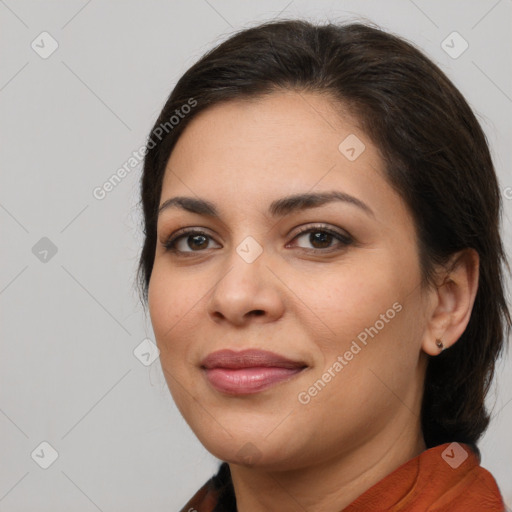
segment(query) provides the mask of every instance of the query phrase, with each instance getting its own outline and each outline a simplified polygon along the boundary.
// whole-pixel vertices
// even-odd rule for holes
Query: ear
[[[422,349],[428,354],[434,356],[439,354],[442,350],[451,347],[460,337],[466,328],[470,318],[478,287],[479,277],[479,254],[473,249],[465,249],[452,256],[448,266],[438,273],[439,277],[438,284],[430,291],[432,308],[428,319],[428,323],[422,343]]]

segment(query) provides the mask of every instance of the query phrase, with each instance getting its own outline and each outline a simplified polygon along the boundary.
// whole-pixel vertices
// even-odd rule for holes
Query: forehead
[[[263,176],[267,170],[279,170],[280,175],[296,175],[304,170],[314,173],[317,169],[328,169],[342,157],[338,147],[347,137],[357,135],[359,140],[364,140],[366,157],[373,156],[373,164],[380,168],[375,149],[357,125],[357,120],[348,114],[342,116],[338,113],[341,107],[325,96],[311,93],[290,91],[278,91],[262,97],[232,100],[218,104],[199,113],[188,125],[177,142],[171,155],[167,167],[176,170],[183,166],[187,167],[190,177],[192,172],[201,171],[218,178],[224,170],[234,171],[238,170],[247,172],[252,170],[256,175]],[[354,162],[351,168],[362,167]]]
[[[357,120],[327,96],[309,92],[279,91],[262,97],[240,100],[232,100],[213,106],[198,114],[185,129],[175,146],[167,165],[162,192],[161,203],[170,195],[195,195],[221,201],[221,207],[245,208],[250,204],[266,202],[286,194],[337,189],[389,209],[397,208],[400,199],[385,180],[382,160],[377,149],[358,125]]]
[[[330,141],[335,141],[355,131],[362,132],[357,126],[357,120],[347,112],[340,116],[337,110],[342,108],[340,104],[336,104],[326,96],[312,93],[289,91],[279,91],[263,96],[227,101],[208,108],[197,115],[186,128],[177,144],[185,145],[189,138],[202,138],[201,150],[215,151],[215,144],[222,139],[225,145],[219,149],[224,157],[228,156],[226,150],[254,149],[254,142],[267,149],[278,149],[282,151],[298,142],[304,143],[310,147],[301,150],[314,149],[318,142],[328,136]],[[276,156],[277,152],[273,151],[271,156]],[[326,148],[318,148],[320,153]],[[295,151],[301,149],[294,146]]]

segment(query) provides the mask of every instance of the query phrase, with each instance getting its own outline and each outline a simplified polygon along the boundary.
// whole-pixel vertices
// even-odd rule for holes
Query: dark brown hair
[[[504,292],[503,270],[508,267],[499,232],[501,209],[500,191],[485,136],[475,116],[462,95],[439,68],[410,43],[377,28],[359,23],[315,25],[306,21],[291,20],[270,22],[239,32],[207,53],[182,76],[174,88],[152,130],[141,179],[141,198],[145,238],[138,269],[138,282],[143,304],[147,306],[147,293],[155,256],[157,216],[165,167],[175,143],[191,119],[210,106],[235,99],[257,97],[279,90],[310,91],[328,95],[354,115],[381,153],[388,181],[404,199],[413,217],[418,237],[418,249],[424,285],[432,284],[436,266],[445,264],[454,253],[465,248],[474,248],[480,256],[479,286],[469,324],[458,342],[438,356],[430,358],[425,381],[422,415],[422,428],[427,447],[454,441],[475,444],[490,423],[484,401],[494,374],[495,363],[503,348],[512,323]],[[187,111],[175,125],[168,122],[172,115]],[[193,99],[195,108],[183,109]]]

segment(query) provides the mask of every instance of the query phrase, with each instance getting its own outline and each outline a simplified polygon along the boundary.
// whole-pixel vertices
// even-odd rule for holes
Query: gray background
[[[215,470],[218,463],[197,441],[172,402],[158,360],[146,367],[132,352],[146,338],[154,339],[149,320],[144,316],[133,283],[141,243],[140,218],[137,206],[140,164],[101,201],[92,194],[143,144],[156,117],[177,79],[201,54],[236,30],[271,18],[300,17],[312,20],[370,20],[418,44],[449,75],[475,109],[488,137],[500,177],[505,206],[504,231],[509,254],[511,245],[512,176],[510,172],[512,100],[511,83],[511,0],[453,1],[261,1],[193,0],[188,2],[79,0],[62,2],[0,0],[0,121],[1,139],[0,238],[2,261],[0,272],[1,355],[0,362],[0,511],[177,511]],[[483,463],[495,476],[508,503],[512,505],[512,435],[511,358],[500,361],[498,387],[488,399],[495,417],[481,444]],[[469,43],[469,48],[456,59],[446,53],[440,45],[455,30]],[[46,30],[59,46],[47,59],[39,54],[50,49],[52,41],[39,35]],[[54,448],[59,456],[47,470],[39,466],[52,457],[43,440]],[[456,40],[452,52],[461,49],[462,40]]]

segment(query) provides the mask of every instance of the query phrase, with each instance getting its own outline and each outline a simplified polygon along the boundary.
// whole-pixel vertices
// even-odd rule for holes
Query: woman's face
[[[180,411],[203,445],[220,460],[269,468],[298,468],[348,454],[364,443],[383,454],[392,444],[419,433],[419,415],[426,358],[420,348],[426,332],[425,296],[420,287],[420,269],[413,221],[403,201],[384,178],[383,163],[376,148],[352,117],[335,113],[331,101],[322,95],[287,91],[248,101],[233,101],[209,108],[197,116],[183,132],[167,164],[160,205],[172,198],[186,197],[213,205],[216,215],[204,207],[190,211],[192,203],[175,203],[159,212],[156,253],[149,289],[149,310],[167,384]],[[205,364],[208,355],[223,350],[238,352],[251,349],[275,354],[248,354],[246,358],[218,358]],[[339,194],[331,200],[288,200],[297,194]],[[168,250],[164,245],[173,233],[179,236]],[[203,234],[185,234],[190,229]]]

